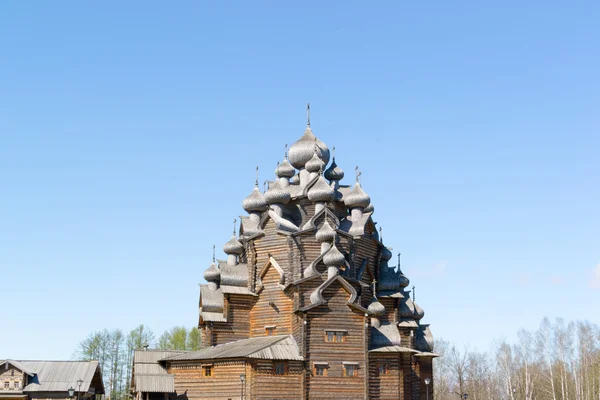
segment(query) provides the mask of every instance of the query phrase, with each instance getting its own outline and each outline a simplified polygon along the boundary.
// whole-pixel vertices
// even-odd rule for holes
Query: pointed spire
[[[416,296],[415,287],[413,284],[412,289],[413,304],[416,300]]]
[[[337,147],[333,146],[332,151],[332,158],[335,159],[335,152],[336,148]]]
[[[288,144],[285,144],[284,149],[284,159],[286,159],[287,161],[288,155]]]
[[[236,237],[236,227],[237,219],[234,219],[233,222],[233,236]]]
[[[359,171],[359,167],[357,165],[355,168],[356,179],[356,183],[360,183],[360,179],[359,179],[362,174],[363,173]]]
[[[383,240],[382,227],[380,226],[379,229],[380,241],[383,245]]]
[[[376,282],[378,282],[374,279],[372,282],[373,298],[377,299],[376,294]]]
[[[257,164],[256,169],[256,175],[255,186],[258,187],[259,178],[258,177],[259,167]]]
[[[307,106],[307,126],[310,127],[310,103],[308,103]]]

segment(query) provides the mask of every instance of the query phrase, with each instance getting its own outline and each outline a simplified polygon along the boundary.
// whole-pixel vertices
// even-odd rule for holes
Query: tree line
[[[600,327],[585,321],[566,322],[562,319],[557,319],[553,322],[544,317],[538,329],[533,331],[519,330],[515,344],[503,340],[496,342],[491,351],[483,352],[466,348],[462,349],[442,339],[436,339],[435,352],[441,356],[434,360],[434,400],[457,400],[466,393],[470,400],[600,400]],[[112,400],[123,400],[129,393],[134,351],[147,345],[151,348],[179,350],[198,350],[200,346],[200,331],[196,328],[189,329],[179,326],[167,330],[156,340],[152,331],[142,324],[126,333],[119,329],[93,332],[79,344],[74,357],[81,360],[98,360],[104,381],[106,394]]]
[[[442,356],[434,361],[434,398],[438,400],[457,399],[465,392],[470,400],[600,400],[600,327],[585,321],[566,322],[560,318],[552,322],[546,317],[535,331],[519,330],[516,343],[509,343],[505,340],[497,342],[489,352],[481,352],[466,348],[460,349],[448,342],[441,340],[436,340],[436,352]]]
[[[113,400],[122,400],[128,397],[130,389],[134,351],[145,347],[162,349],[179,350],[198,350],[200,346],[200,331],[196,327],[189,329],[183,326],[176,326],[166,331],[156,340],[153,332],[142,324],[126,333],[120,329],[108,330],[106,329],[90,333],[87,337],[78,344],[73,357],[79,360],[97,360],[103,377],[106,396]]]

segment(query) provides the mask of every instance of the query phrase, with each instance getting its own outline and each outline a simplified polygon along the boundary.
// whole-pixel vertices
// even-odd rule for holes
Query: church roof
[[[250,358],[255,359],[282,360],[303,360],[303,356],[300,356],[297,343],[291,335],[278,335],[276,336],[270,336],[250,338],[215,346],[197,351],[179,355],[162,360],[165,361],[183,361],[202,360],[225,359]]]

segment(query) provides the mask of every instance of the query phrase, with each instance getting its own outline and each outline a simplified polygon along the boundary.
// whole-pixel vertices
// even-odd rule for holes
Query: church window
[[[343,330],[335,330],[331,329],[333,330],[325,330],[325,341],[328,342],[336,342],[340,343],[345,342],[347,331]]]
[[[275,363],[275,374],[278,375],[284,375],[286,371],[286,367],[285,363]]]
[[[358,366],[354,364],[345,364],[344,367],[344,376],[353,377],[357,376],[358,374]]]
[[[389,368],[389,364],[380,364],[378,370],[379,368],[379,375],[385,375],[389,374],[390,370]]]
[[[275,335],[276,326],[272,325],[274,326],[265,326],[265,331],[267,336],[271,336]]]
[[[206,377],[212,377],[213,375],[213,366],[211,365],[207,365],[209,366],[204,366],[202,367],[203,371],[203,376]]]
[[[326,363],[314,363],[314,375],[317,376],[327,376],[327,370],[328,364]]]
[[[20,388],[20,382],[18,381],[14,381],[13,384],[13,386],[15,390],[19,390]]]

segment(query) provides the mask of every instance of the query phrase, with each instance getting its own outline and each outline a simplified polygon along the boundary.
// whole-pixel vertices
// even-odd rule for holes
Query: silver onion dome
[[[308,192],[308,200],[316,202],[326,202],[333,201],[336,195],[334,190],[325,180],[321,174],[316,183],[312,186]]]
[[[344,201],[345,205],[349,208],[364,208],[368,206],[370,202],[370,197],[365,193],[360,184],[357,182],[354,187],[346,197],[345,195]]]
[[[414,305],[415,313],[414,317],[417,321],[421,320],[424,316],[424,311],[415,301]]]
[[[363,212],[366,213],[373,213],[374,211],[374,207],[372,203],[369,203],[369,205],[363,209]]]
[[[333,157],[333,159],[332,163],[325,171],[324,175],[327,180],[332,181],[339,181],[344,178],[344,173],[342,169],[336,164],[335,157]]]
[[[334,242],[331,248],[323,258],[323,262],[324,262],[326,266],[339,266],[345,263],[345,258],[343,254],[339,251],[335,245],[335,243]]]
[[[290,179],[290,184],[295,185],[299,184],[300,182],[300,177],[298,173],[291,178]]]
[[[204,273],[203,277],[207,282],[218,283],[220,280],[220,271],[214,261]]]
[[[315,236],[317,241],[321,243],[328,242],[332,242],[336,235],[336,233],[327,220],[326,219],[324,223],[321,227],[318,231],[317,231]]]
[[[239,255],[243,253],[244,247],[237,239],[235,236],[231,236],[233,237],[224,245],[223,250],[226,254],[230,255],[232,254]]]
[[[324,163],[323,162],[317,153],[315,152],[311,158],[305,165],[305,169],[310,172],[318,172],[324,167]]]
[[[380,316],[384,314],[385,312],[385,308],[382,303],[381,303],[375,298],[373,298],[373,302],[369,305],[367,309],[369,313],[370,314],[376,316]]]
[[[279,181],[275,181],[269,185],[269,189],[265,192],[264,197],[266,203],[271,204],[285,204],[289,202],[291,198],[291,196],[289,192],[285,190]]]
[[[276,176],[280,178],[284,177],[286,178],[290,178],[294,176],[296,171],[294,167],[291,165],[287,159],[284,159],[284,161],[280,163],[277,167],[275,171]]]
[[[404,299],[400,301],[399,306],[398,312],[400,317],[403,318],[409,318],[414,319],[415,315],[413,302],[412,301],[410,297],[409,293],[404,293],[405,298]]]
[[[302,137],[289,148],[288,157],[291,163],[296,169],[300,169],[304,168],[306,164],[312,157],[315,152],[315,144],[317,154],[324,164],[328,164],[330,157],[330,153],[328,147],[313,134],[311,128],[307,127]]]
[[[243,200],[242,205],[246,212],[262,212],[267,210],[267,204],[262,193],[260,191],[256,185],[250,195]]]
[[[387,262],[388,261],[392,258],[392,253],[387,247],[383,246],[381,253],[381,258],[382,260]]]

